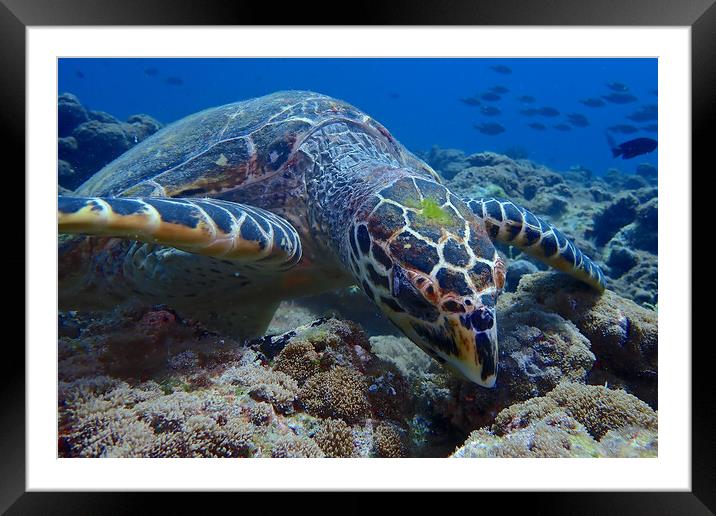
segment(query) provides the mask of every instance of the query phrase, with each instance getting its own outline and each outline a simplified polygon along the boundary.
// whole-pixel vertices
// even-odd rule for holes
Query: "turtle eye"
[[[394,264],[391,277],[391,292],[393,296],[406,311],[420,318],[430,320],[436,319],[439,313],[437,309],[423,294],[413,283],[404,269],[397,264]],[[430,284],[427,289],[433,288]]]

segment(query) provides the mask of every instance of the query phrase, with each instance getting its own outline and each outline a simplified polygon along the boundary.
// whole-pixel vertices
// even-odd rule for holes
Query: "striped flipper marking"
[[[214,199],[150,198],[107,198],[58,196],[58,222],[59,232],[120,237],[172,247],[192,253],[236,261],[242,263],[255,263],[272,268],[290,268],[301,259],[300,238],[296,231],[285,219],[265,210],[236,203]]]
[[[484,221],[490,237],[494,240],[517,247],[555,268],[571,275],[603,291],[606,286],[606,279],[601,269],[554,226],[523,208],[516,205],[510,201],[490,198],[464,200],[474,213]]]

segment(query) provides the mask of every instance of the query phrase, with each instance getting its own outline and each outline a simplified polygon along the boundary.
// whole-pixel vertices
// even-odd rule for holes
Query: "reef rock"
[[[520,259],[518,260],[513,260],[509,262],[509,267],[507,270],[506,276],[505,291],[510,292],[514,292],[519,284],[520,280],[524,275],[533,273],[538,271],[538,267],[533,263],[524,259]]]
[[[589,376],[588,383],[603,383],[607,381],[612,385],[623,388],[649,403],[652,407],[657,407],[658,317],[656,311],[645,308],[608,290],[600,295],[590,288],[567,275],[547,272],[540,272],[523,277],[517,292],[501,296],[516,310],[524,311],[539,310],[557,314],[572,322],[581,334],[589,340],[592,352],[596,357],[595,365]]]
[[[634,221],[620,229],[615,235],[612,241],[627,247],[634,249],[643,250],[655,255],[658,253],[658,202],[657,198],[652,198],[638,207],[636,211]]]
[[[446,179],[451,179],[464,168],[470,165],[463,151],[455,149],[444,149],[434,146],[430,151],[422,156],[440,175]]]
[[[134,115],[128,118],[126,123],[120,122],[110,114],[100,111],[88,111],[73,94],[65,93],[58,97],[58,151],[60,159],[69,164],[69,169],[65,167],[59,170],[58,180],[60,185],[71,190],[76,188],[97,171],[126,151],[160,129],[163,126],[149,115]],[[73,172],[69,175],[70,168]]]
[[[639,205],[639,201],[635,195],[631,193],[626,193],[620,195],[603,209],[595,215],[593,222],[593,229],[590,234],[600,246],[606,244],[621,228],[634,221]]]
[[[577,383],[563,382],[544,396],[513,405],[499,413],[493,425],[473,431],[463,445],[456,449],[452,456],[457,458],[476,457],[655,457],[657,453],[657,414],[645,403],[624,391]]]
[[[81,104],[77,97],[69,93],[64,93],[58,96],[58,133],[59,137],[64,137],[69,136],[76,127],[90,119],[87,110]]]

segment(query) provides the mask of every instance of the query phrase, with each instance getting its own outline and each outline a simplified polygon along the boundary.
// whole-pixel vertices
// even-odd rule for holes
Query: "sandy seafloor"
[[[445,184],[458,195],[507,197],[554,223],[605,270],[609,289],[601,296],[568,276],[552,271],[513,248],[499,247],[508,265],[507,286],[498,303],[500,370],[496,388],[488,390],[455,377],[399,333],[357,287],[310,298],[283,302],[276,314],[265,338],[245,344],[207,330],[200,322],[188,320],[168,306],[120,306],[111,312],[59,312],[58,452],[61,457],[641,457],[657,455],[657,174],[654,165],[645,164],[628,173],[614,169],[599,177],[580,167],[557,172],[521,157],[487,152],[467,154],[459,150],[435,147],[421,156],[445,178]],[[59,185],[71,189],[100,165],[102,155],[77,152],[83,141],[123,138],[127,147],[155,132],[162,125],[144,114],[121,123],[106,113],[92,112],[96,124],[83,128],[85,140],[60,137]],[[73,97],[60,98],[60,103],[80,105]]]

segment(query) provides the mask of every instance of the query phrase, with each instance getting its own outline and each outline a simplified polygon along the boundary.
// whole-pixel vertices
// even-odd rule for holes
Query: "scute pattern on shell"
[[[295,149],[294,145],[309,131],[334,118],[353,120],[362,119],[366,116],[350,105],[317,93],[297,91],[282,91],[258,98],[233,103],[208,109],[174,122],[106,166],[78,189],[78,194],[101,196],[189,196],[217,197],[226,191],[260,180],[277,172],[288,162]]]

